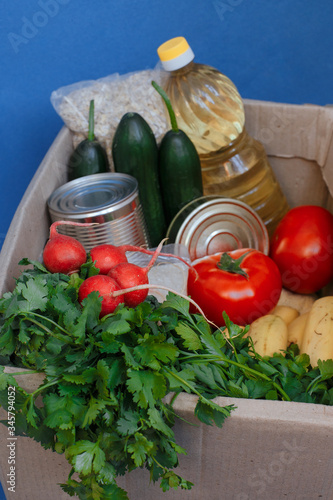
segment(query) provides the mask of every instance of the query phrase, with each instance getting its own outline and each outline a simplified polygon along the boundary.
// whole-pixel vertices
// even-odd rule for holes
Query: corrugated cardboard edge
[[[289,158],[297,157],[316,162],[321,167],[323,177],[332,196],[333,194],[333,108],[329,106],[326,107],[308,104],[300,105],[294,105],[252,100],[244,100],[246,115],[246,127],[249,133],[262,142],[268,155]],[[283,137],[283,141],[279,140],[279,136]],[[263,128],[262,123],[266,123]]]
[[[274,401],[236,398],[222,397],[218,397],[213,400],[220,406],[234,405],[235,409],[232,412],[229,418],[236,419],[254,420],[258,421],[263,420],[267,421],[294,422],[299,422],[300,414],[302,415],[302,424],[309,424],[314,427],[318,426],[322,427],[327,426],[331,429],[333,425],[333,407],[321,405],[305,403],[297,403],[285,401]],[[176,400],[173,406],[177,414],[182,414],[183,411],[194,414],[195,406],[198,398],[193,395],[182,393]]]

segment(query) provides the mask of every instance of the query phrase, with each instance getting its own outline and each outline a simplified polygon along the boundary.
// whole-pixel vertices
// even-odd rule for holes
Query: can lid
[[[48,207],[52,216],[57,217],[69,217],[81,219],[82,216],[91,217],[117,211],[129,205],[138,195],[138,183],[136,179],[130,175],[110,172],[90,175],[82,177],[68,182],[61,186],[52,193],[48,200]]]
[[[229,251],[240,248],[253,248],[259,250],[267,255],[269,250],[269,237],[265,224],[256,212],[246,204],[238,200],[229,198],[204,196],[189,203],[178,213],[169,226],[168,235],[174,235],[175,243],[186,245],[188,249],[191,261],[209,254]]]
[[[176,70],[184,66],[190,62],[194,59],[194,54],[186,39],[181,36],[169,40],[158,47],[157,51],[158,55],[161,61],[163,68],[167,71],[171,71]]]

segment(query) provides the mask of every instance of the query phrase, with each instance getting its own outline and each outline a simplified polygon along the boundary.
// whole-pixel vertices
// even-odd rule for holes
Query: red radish
[[[100,270],[100,274],[108,274],[112,267],[122,262],[128,262],[126,255],[126,252],[140,252],[149,255],[153,255],[155,251],[144,249],[146,248],[130,245],[115,246],[110,244],[103,244],[95,247],[90,250],[90,255],[94,263],[95,261],[95,267]],[[190,267],[189,263],[180,257],[173,254],[160,252],[160,256],[177,258],[178,259]]]
[[[95,264],[95,268],[99,269],[99,274],[105,275],[109,272],[111,268],[118,264],[122,262],[128,262],[123,247],[119,247],[109,244],[103,244],[95,247],[90,250],[90,255],[92,260]]]
[[[90,223],[77,223],[69,221],[57,221],[51,225],[50,230],[49,239],[44,248],[43,253],[43,258],[44,264],[47,270],[52,273],[59,273],[68,274],[79,270],[80,266],[85,263],[87,258],[85,249],[79,241],[72,237],[57,233],[57,227],[61,225],[90,226]]]
[[[83,281],[79,288],[78,295],[79,302],[82,304],[82,301],[91,293],[95,291],[99,291],[99,296],[102,297],[102,305],[101,309],[100,318],[106,315],[114,312],[116,308],[120,303],[124,303],[124,296],[121,294],[115,297],[113,296],[113,292],[120,290],[120,287],[116,281],[110,277],[105,275],[96,275],[90,277]]]
[[[155,251],[148,265],[144,268],[134,264],[126,262],[119,263],[109,271],[108,276],[112,278],[120,285],[121,289],[134,288],[139,285],[148,285],[149,282],[148,277],[148,272],[154,264],[160,253],[163,244],[163,240]],[[141,289],[138,289],[124,294],[125,305],[129,307],[135,307],[146,299],[149,289],[149,287]]]
[[[121,263],[112,268],[109,272],[107,276],[112,278],[120,285],[121,289],[126,288],[130,288],[149,283],[147,273],[147,268],[143,268],[137,265],[128,262],[126,263]],[[145,300],[148,294],[148,289],[139,289],[128,293],[124,294],[125,304],[129,307],[135,307],[139,304]]]

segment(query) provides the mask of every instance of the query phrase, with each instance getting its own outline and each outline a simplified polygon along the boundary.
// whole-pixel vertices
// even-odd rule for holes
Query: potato
[[[288,325],[300,315],[299,311],[293,307],[292,307],[285,305],[277,305],[270,314],[272,314],[281,317],[285,322]]]
[[[280,317],[272,314],[268,314],[257,319],[251,324],[247,336],[251,337],[253,341],[255,350],[262,356],[273,356],[274,353],[279,353],[287,348],[288,329],[284,320]]]
[[[307,313],[302,314],[295,318],[292,322],[288,324],[288,346],[293,343],[298,345],[298,347],[300,347],[302,343],[305,328],[308,320],[309,315],[308,311]]]
[[[321,360],[333,359],[333,296],[327,296],[316,300],[313,305],[309,313],[308,320],[306,324],[300,350],[301,353],[305,353],[309,355],[312,367],[317,367],[319,358]]]

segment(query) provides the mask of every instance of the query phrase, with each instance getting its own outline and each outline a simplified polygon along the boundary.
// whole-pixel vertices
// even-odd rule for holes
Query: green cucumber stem
[[[170,118],[171,125],[172,129],[174,132],[178,132],[179,130],[177,123],[176,116],[173,109],[169,98],[164,90],[154,81],[151,81],[152,85],[157,91],[160,94],[164,101],[168,111]]]
[[[89,141],[93,141],[95,139],[94,132],[94,100],[91,100],[90,102],[89,115],[89,122],[88,135],[88,139]]]

